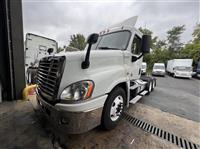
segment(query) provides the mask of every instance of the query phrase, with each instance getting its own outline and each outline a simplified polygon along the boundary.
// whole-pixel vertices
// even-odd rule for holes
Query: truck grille
[[[40,96],[44,98],[47,102],[54,103],[56,102],[56,97],[58,93],[58,90],[62,75],[64,66],[65,58],[66,57],[56,57],[50,56],[52,57],[46,57],[40,60],[38,69],[37,74],[37,91]]]

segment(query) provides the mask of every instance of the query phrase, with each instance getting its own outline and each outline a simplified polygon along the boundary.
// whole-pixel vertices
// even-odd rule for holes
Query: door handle
[[[141,68],[139,68],[139,76],[141,73]]]

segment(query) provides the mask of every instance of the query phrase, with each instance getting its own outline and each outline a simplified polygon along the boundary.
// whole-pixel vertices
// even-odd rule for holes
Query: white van
[[[156,75],[165,76],[165,67],[164,63],[155,63],[153,67],[152,74],[152,75]]]

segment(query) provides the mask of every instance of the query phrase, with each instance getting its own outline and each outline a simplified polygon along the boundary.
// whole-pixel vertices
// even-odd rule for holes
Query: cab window
[[[134,54],[140,54],[141,53],[140,49],[141,49],[142,42],[141,38],[137,35],[135,35],[131,46],[131,52]]]

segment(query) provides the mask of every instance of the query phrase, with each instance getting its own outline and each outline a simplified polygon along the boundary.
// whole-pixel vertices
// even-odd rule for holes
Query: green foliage
[[[200,44],[200,23],[198,24],[197,24],[193,32],[193,35],[192,33],[194,40],[193,38],[193,43],[196,44]]]
[[[57,53],[58,53],[64,50],[65,49],[60,47],[57,49]]]
[[[197,44],[194,43],[193,45],[193,43],[189,44],[188,44],[181,50],[180,55],[182,58],[192,58],[194,62],[194,63],[198,63],[196,62],[200,60],[200,43],[198,40],[199,43]]]
[[[84,35],[80,34],[73,34],[75,35],[71,35],[70,40],[69,46],[72,47],[82,50],[85,48],[86,44],[86,43]]]
[[[140,27],[139,29],[142,33],[146,35],[150,35],[151,36],[150,47],[151,49],[155,49],[157,40],[159,38],[157,36],[153,37],[153,32],[150,30],[149,29]]]
[[[184,25],[176,27],[174,27],[166,33],[168,33],[168,43],[170,48],[169,49],[165,46],[167,45],[165,41],[163,40],[157,40],[157,42],[155,42],[155,48],[152,53],[144,55],[144,61],[147,62],[147,66],[148,66],[147,70],[149,73],[152,69],[154,63],[159,63],[159,62],[167,64],[167,61],[171,59],[185,59],[183,58],[193,59],[194,64],[196,64],[200,59],[200,24],[198,24],[194,30],[193,34],[193,38],[192,42],[189,43],[182,47],[180,47],[180,36],[185,29],[184,30]],[[179,45],[178,50],[172,49],[174,43],[176,46]],[[176,40],[172,42],[171,40]]]
[[[164,49],[166,46],[167,45],[165,40],[160,40],[156,41],[155,45],[155,49]]]
[[[173,51],[177,51],[180,50],[183,44],[180,42],[180,36],[185,30],[185,25],[181,25],[183,26],[174,26],[171,30],[167,31],[167,40],[169,45],[167,46],[169,46],[169,50]]]
[[[142,33],[146,35],[150,35],[150,36],[154,33],[152,31],[146,28],[144,28],[140,27],[139,29]]]
[[[151,70],[155,62],[156,63],[165,63],[166,65],[167,61],[167,60],[172,59],[172,56],[174,59],[174,56],[171,51],[170,51],[166,49],[160,50],[162,49],[155,49],[152,53],[146,54],[144,57],[144,61],[147,62],[148,70],[149,71]]]

